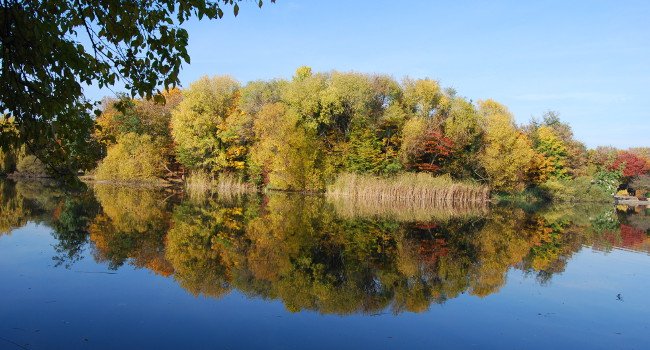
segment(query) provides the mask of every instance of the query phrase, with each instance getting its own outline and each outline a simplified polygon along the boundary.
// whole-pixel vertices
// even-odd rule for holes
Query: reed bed
[[[327,199],[333,203],[337,211],[344,216],[390,216],[397,219],[406,220],[414,220],[443,219],[461,216],[478,216],[487,213],[487,204],[490,199],[490,191],[488,187],[476,184],[455,182],[448,176],[435,177],[429,174],[419,173],[408,173],[386,178],[351,174],[343,174],[327,189]]]
[[[216,193],[220,196],[235,196],[249,193],[256,192],[256,187],[241,180],[240,178],[230,174],[221,174],[217,177],[207,172],[201,171],[193,171],[187,178],[185,182],[185,187],[190,198],[199,199],[208,197]]]

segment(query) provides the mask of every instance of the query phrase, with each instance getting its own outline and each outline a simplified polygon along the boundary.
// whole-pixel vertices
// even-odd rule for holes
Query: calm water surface
[[[548,206],[537,210],[513,207],[409,208],[331,201],[325,197],[272,194],[265,196],[192,198],[162,190],[94,185],[84,192],[71,194],[46,184],[0,181],[0,349],[237,349],[241,348],[298,349],[397,349],[444,348],[545,349],[550,348],[647,349],[650,342],[650,235],[650,209],[603,206]]]

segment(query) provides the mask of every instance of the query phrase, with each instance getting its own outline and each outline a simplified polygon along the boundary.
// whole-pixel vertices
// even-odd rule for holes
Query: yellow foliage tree
[[[202,169],[215,172],[226,171],[237,171],[244,168],[244,160],[247,153],[247,144],[250,137],[250,131],[252,120],[249,115],[240,111],[238,105],[240,94],[240,86],[238,82],[229,76],[218,76],[212,78],[204,77],[190,85],[189,89],[185,90],[183,100],[174,111],[171,118],[172,136],[176,146],[176,154],[178,162],[191,169]]]
[[[553,129],[547,126],[542,126],[536,131],[537,143],[536,148],[546,159],[549,166],[546,167],[547,177],[557,179],[567,177],[567,148],[563,141],[556,135]]]
[[[149,134],[139,135],[135,133],[127,133],[119,138],[116,143],[108,148],[106,157],[101,161],[96,170],[96,178],[108,180],[150,181],[159,178],[164,173],[165,161],[163,153],[160,152],[160,148]]]
[[[531,143],[527,136],[517,129],[512,116],[506,107],[493,100],[479,101],[479,109],[484,118],[484,147],[480,155],[480,162],[484,169],[492,186],[497,190],[510,191],[523,189],[528,171],[534,154]]]

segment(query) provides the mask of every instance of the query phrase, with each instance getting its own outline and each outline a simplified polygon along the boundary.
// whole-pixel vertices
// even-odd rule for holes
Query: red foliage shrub
[[[426,136],[426,140],[418,157],[418,162],[414,165],[421,171],[436,172],[441,168],[441,164],[452,154],[454,144],[452,140],[446,137],[437,131],[429,131]]]
[[[650,171],[650,164],[644,159],[634,154],[629,152],[623,151],[618,154],[616,159],[610,168],[610,170],[617,170],[622,168],[623,176],[628,177],[632,177],[642,175]]]

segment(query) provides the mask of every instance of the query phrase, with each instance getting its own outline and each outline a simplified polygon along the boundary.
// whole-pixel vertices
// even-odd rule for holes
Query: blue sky
[[[245,0],[237,19],[230,12],[220,21],[192,21],[187,26],[190,37],[189,52],[192,64],[184,66],[180,78],[184,87],[202,75],[229,74],[242,81],[291,76],[298,66],[307,65],[318,71],[339,70],[389,74],[399,79],[405,76],[435,78],[445,87],[453,87],[462,95],[474,100],[492,98],[507,105],[521,124],[547,110],[559,111],[562,119],[571,124],[577,137],[589,146],[612,145],[623,148],[650,144],[650,1],[435,1],[351,1],[279,0],[273,5],[268,0],[262,9],[257,8],[254,1]]]

